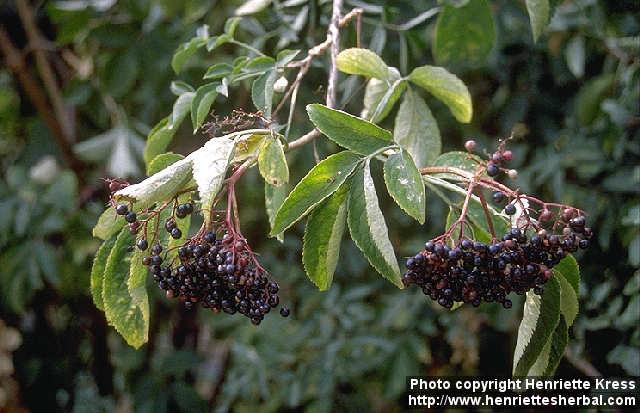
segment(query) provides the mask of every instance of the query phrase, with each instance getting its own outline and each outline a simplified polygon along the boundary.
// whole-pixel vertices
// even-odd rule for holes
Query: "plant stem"
[[[4,27],[0,27],[0,49],[4,57],[7,67],[12,71],[35,108],[51,132],[61,151],[64,161],[74,172],[81,183],[85,182],[83,171],[83,164],[75,155],[71,147],[70,143],[66,138],[58,119],[54,116],[45,94],[39,84],[30,73],[19,50],[13,44],[9,36]]]
[[[37,68],[53,107],[54,112],[66,140],[71,141],[73,137],[73,128],[69,114],[64,102],[61,92],[50,64],[46,57],[42,47],[44,41],[35,23],[34,13],[27,0],[17,0],[16,3],[19,15],[31,47],[34,53]]]
[[[481,190],[480,192],[479,190],[478,194],[485,217],[493,240],[496,240],[497,238],[494,227],[493,220],[489,212],[489,211],[484,195]]]

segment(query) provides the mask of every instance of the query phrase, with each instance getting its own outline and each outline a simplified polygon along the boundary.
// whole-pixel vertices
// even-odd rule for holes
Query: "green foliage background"
[[[142,149],[148,130],[170,111],[173,100],[171,58],[178,45],[191,38],[202,24],[208,24],[211,34],[219,33],[240,2],[142,0],[87,2],[47,2],[38,10],[38,22],[52,43],[51,60],[69,66],[68,51],[77,58],[61,77],[65,102],[73,108],[77,140],[74,151],[89,165],[80,178],[64,167],[55,141],[8,68],[0,68],[0,319],[0,336],[18,330],[22,345],[7,354],[13,359],[14,375],[0,378],[15,383],[8,403],[35,411],[112,411],[115,407],[137,411],[283,411],[399,410],[406,375],[429,374],[459,375],[508,374],[522,305],[517,301],[510,312],[488,303],[477,310],[464,307],[454,312],[438,310],[415,289],[400,292],[376,276],[351,241],[345,241],[331,290],[320,293],[305,276],[300,258],[303,226],[295,226],[281,243],[266,237],[269,226],[263,206],[263,187],[254,169],[239,184],[243,231],[283,288],[281,299],[292,307],[292,318],[268,317],[258,329],[239,317],[216,316],[205,311],[185,312],[151,286],[151,327],[149,343],[137,351],[130,348],[107,324],[89,297],[89,266],[99,244],[90,234],[107,196],[101,176],[127,176],[135,181],[143,176]],[[557,2],[551,23],[534,44],[525,2],[491,0],[491,16],[472,13],[478,35],[467,39],[461,32],[442,36],[454,24],[446,13],[420,21],[413,18],[439,4],[434,1],[345,2],[365,7],[362,42],[405,75],[420,64],[443,64],[469,85],[475,111],[471,124],[458,124],[445,106],[430,98],[428,102],[440,127],[444,150],[458,150],[470,135],[486,148],[513,132],[518,138],[513,146],[520,187],[541,197],[578,206],[587,211],[598,241],[577,259],[581,265],[580,313],[570,333],[570,358],[561,360],[558,375],[585,374],[584,361],[605,375],[640,374],[640,165],[640,112],[640,51],[638,7],[633,1],[578,0]],[[331,4],[325,1],[279,1],[279,5],[242,20],[241,40],[266,50],[308,48],[324,38]],[[394,246],[400,255],[409,255],[443,228],[448,209],[434,196],[428,197],[426,224],[418,226],[386,197],[382,206]],[[197,84],[204,69],[214,63],[227,62],[246,52],[222,45],[213,56],[200,52],[188,61],[179,79]],[[363,79],[341,75],[340,106],[354,114],[362,110]],[[311,70],[298,99],[305,102],[322,101],[326,61],[320,58]],[[216,112],[223,115],[238,107],[252,110],[250,91],[239,88],[214,103]],[[288,154],[293,183],[298,181],[314,162],[311,148]],[[184,126],[177,133],[172,150],[187,154],[206,140]],[[12,5],[0,6],[3,22],[18,45],[25,43]],[[302,104],[291,134],[296,137],[310,129]],[[318,148],[323,158],[337,147],[324,139]],[[343,46],[355,44],[354,29],[345,28]],[[392,116],[382,126],[393,129]]]

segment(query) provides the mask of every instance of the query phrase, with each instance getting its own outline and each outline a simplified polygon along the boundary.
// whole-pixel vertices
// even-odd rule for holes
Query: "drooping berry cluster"
[[[560,262],[568,253],[587,248],[592,234],[591,230],[585,227],[585,220],[582,215],[571,219],[561,235],[550,234],[543,228],[530,237],[521,229],[513,228],[500,240],[495,240],[490,244],[464,239],[457,246],[452,248],[440,241],[428,241],[424,249],[406,262],[407,271],[403,277],[403,283],[407,286],[414,284],[422,288],[423,293],[446,308],[451,308],[454,302],[470,303],[474,306],[479,306],[481,302],[499,302],[506,308],[510,308],[513,302],[506,297],[512,292],[521,295],[532,289],[537,294],[542,295],[545,283],[553,276],[552,268]]]
[[[208,232],[199,238],[195,237],[178,249],[178,262],[163,266],[162,247],[157,244],[152,247],[150,256],[144,257],[143,263],[149,266],[149,270],[160,288],[166,292],[167,297],[172,298],[176,297],[183,301],[186,308],[191,308],[197,303],[216,312],[224,311],[229,314],[240,313],[251,319],[252,323],[258,325],[269,311],[279,305],[278,284],[270,280],[267,273],[257,262],[253,254],[244,241],[233,237],[225,230],[223,236],[217,239],[215,232]],[[285,317],[289,315],[289,310],[283,306],[279,312]]]

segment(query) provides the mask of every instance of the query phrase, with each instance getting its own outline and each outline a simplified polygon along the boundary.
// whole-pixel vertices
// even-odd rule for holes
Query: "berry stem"
[[[482,191],[478,191],[478,196],[480,200],[481,204],[485,217],[488,226],[493,240],[496,240],[497,238],[492,218],[487,205],[486,200]]]

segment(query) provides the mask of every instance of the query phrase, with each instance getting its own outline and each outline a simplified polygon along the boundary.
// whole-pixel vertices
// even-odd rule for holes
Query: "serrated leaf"
[[[189,58],[201,47],[207,43],[207,40],[201,37],[195,37],[187,42],[180,45],[174,54],[172,58],[171,65],[173,69],[176,74],[180,72]]]
[[[403,79],[400,79],[393,82],[382,96],[376,108],[374,108],[369,120],[374,123],[378,123],[384,119],[392,109],[395,104],[402,95],[405,90],[407,85],[407,81]]]
[[[118,235],[107,259],[103,284],[103,295],[104,309],[107,320],[125,340],[131,346],[138,348],[148,340],[148,313],[145,320],[144,309],[133,299],[128,290],[127,283],[131,262],[132,254],[128,252],[128,248],[133,244],[134,238],[125,227]]]
[[[601,111],[601,104],[611,89],[615,78],[614,74],[610,73],[606,73],[593,78],[584,84],[580,89],[575,99],[575,105],[576,117],[580,125],[587,126],[593,122]]]
[[[209,53],[210,52],[223,45],[233,40],[232,36],[228,34],[223,34],[218,36],[212,37],[207,41],[206,45],[206,49]]]
[[[389,89],[389,84],[395,84],[395,82],[401,79],[399,71],[393,67],[389,67],[388,80],[383,80],[372,78],[367,81],[363,102],[363,109],[361,113],[361,118],[371,120],[375,123],[378,123],[385,119],[394,106],[395,101],[389,101],[383,102],[383,98],[385,98]],[[373,114],[378,111],[378,115],[373,120]]]
[[[175,95],[178,96],[186,92],[194,92],[195,90],[192,86],[185,82],[180,80],[175,80],[171,82],[170,87],[171,92]]]
[[[186,116],[190,109],[193,100],[195,96],[195,92],[185,92],[178,97],[174,103],[172,113],[168,121],[167,126],[170,129],[177,129],[180,125]]]
[[[526,6],[530,20],[534,42],[536,42],[547,26],[550,18],[550,6],[548,0],[525,0]]]
[[[166,151],[179,125],[176,125],[172,128],[168,127],[170,116],[164,118],[154,126],[154,128],[149,132],[143,155],[146,166],[158,155]]]
[[[277,77],[277,71],[274,69],[268,71],[261,75],[253,82],[251,94],[252,96],[252,100],[256,108],[264,114],[267,118],[271,116],[272,104],[273,101],[274,87]]]
[[[279,52],[278,53],[276,59],[276,66],[279,68],[287,67],[285,66],[290,63],[300,52],[300,50],[292,50],[286,49]]]
[[[259,56],[254,58],[253,58],[246,63],[243,68],[243,72],[248,73],[265,73],[270,70],[274,69],[276,64],[276,60],[271,57],[267,56]]]
[[[523,318],[522,318],[518,332],[518,338],[514,354],[513,369],[513,376],[526,376],[540,355],[555,329],[558,324],[560,316],[560,287],[558,282],[553,276],[546,284],[544,288],[544,293],[542,297],[535,294],[531,291],[527,293],[525,302]]]
[[[225,33],[233,37],[237,28],[237,27],[242,19],[239,17],[229,17],[225,22],[224,29]]]
[[[358,153],[366,155],[393,144],[392,137],[390,132],[372,123],[342,111],[329,108],[320,104],[312,104],[307,106],[307,110],[310,119],[321,132],[339,145]]]
[[[210,219],[210,212],[213,207],[212,203],[220,189],[224,180],[228,166],[233,158],[235,143],[233,140],[225,137],[218,137],[210,140],[200,149],[190,155],[187,159],[191,158],[193,162],[193,177],[197,185],[201,203],[202,212],[207,224]]]
[[[97,222],[92,231],[93,236],[101,239],[106,240],[110,238],[115,234],[117,234],[126,222],[118,217],[116,213],[114,208],[108,207],[100,216]]]
[[[326,290],[331,286],[339,255],[341,242],[344,232],[346,222],[347,198],[349,191],[349,181],[346,181],[336,192],[313,210],[308,218],[303,241],[303,263],[309,279],[322,291]]]
[[[394,139],[398,144],[409,152],[415,161],[417,167],[421,168],[432,164],[440,154],[441,150],[441,138],[439,129],[435,119],[428,107],[422,98],[410,88],[408,88],[401,104],[395,120],[394,135]]]
[[[148,331],[150,318],[148,296],[146,288],[146,280],[148,273],[148,267],[144,265],[142,261],[145,253],[136,249],[131,259],[129,273],[126,282],[128,292],[131,298],[132,308],[135,313],[135,317],[141,317],[142,321],[136,320],[136,325],[141,324],[138,330],[132,338],[127,340],[131,346],[138,347],[148,340]]]
[[[579,307],[578,298],[574,289],[562,272],[554,268],[553,271],[557,279],[560,286],[560,310],[565,319],[568,326],[572,325],[578,313]]]
[[[194,132],[198,130],[210,112],[211,106],[215,100],[218,94],[217,88],[220,86],[220,82],[212,82],[198,88],[191,102],[191,115],[192,125]]]
[[[495,28],[490,6],[486,0],[471,0],[461,7],[456,7],[452,5],[445,5],[439,14],[436,24],[433,48],[434,59],[440,64],[444,65],[459,64],[472,66],[484,63],[492,49],[495,41]]]
[[[273,228],[273,224],[275,220],[276,214],[289,193],[289,186],[285,184],[277,187],[266,183],[264,184],[265,191],[265,209],[269,220],[270,228]],[[284,242],[284,234],[280,232],[276,237],[280,242]]]
[[[217,79],[222,78],[230,74],[234,69],[234,67],[226,63],[218,63],[209,67],[202,79],[209,79],[213,80]]]
[[[453,167],[467,172],[473,175],[481,163],[481,159],[475,155],[460,151],[452,151],[441,154],[434,162],[433,166]],[[433,174],[434,177],[452,180],[461,180],[462,178],[457,175],[449,173],[441,173],[437,174]]]
[[[344,73],[359,75],[385,80],[388,78],[388,67],[380,57],[370,50],[361,48],[346,49],[339,53],[336,62],[337,68]]]
[[[414,69],[409,76],[410,81],[426,90],[439,100],[446,104],[456,119],[463,123],[470,123],[473,111],[470,93],[464,83],[456,76],[452,74],[442,67],[438,67],[425,65]]]
[[[258,164],[260,173],[267,183],[278,186],[284,183],[287,183],[289,179],[289,171],[287,162],[282,144],[279,139],[266,139],[263,144],[258,157]]]
[[[426,203],[424,185],[422,177],[415,164],[410,154],[403,149],[398,152],[389,156],[385,162],[384,167],[384,180],[389,193],[398,205],[408,214],[422,224],[424,224]]]
[[[259,12],[267,8],[271,4],[272,0],[248,0],[241,6],[236,9],[235,14],[237,16],[244,16],[254,14]]]
[[[190,181],[192,168],[192,156],[189,156],[152,175],[141,182],[137,184],[130,185],[118,191],[113,195],[116,201],[130,202],[134,203],[134,210],[143,210],[154,204],[171,198]],[[200,149],[192,154],[198,153]]]
[[[568,255],[560,261],[553,269],[561,274],[568,282],[574,290],[577,297],[580,295],[579,291],[580,277],[580,273],[579,266],[575,258],[571,255]]]
[[[116,236],[115,234],[103,242],[97,251],[93,261],[90,279],[90,285],[91,295],[97,308],[104,311],[104,303],[102,294],[103,284],[107,260],[110,252],[116,240]]]
[[[234,163],[243,161],[249,157],[257,155],[259,151],[262,147],[263,142],[268,138],[268,134],[255,134],[250,134],[242,135],[237,138],[235,138],[236,144],[233,161]]]
[[[379,207],[377,193],[370,172],[369,160],[364,166],[356,172],[353,178],[350,191],[348,205],[348,216],[347,220],[352,239],[356,245],[363,253],[372,266],[385,278],[389,280],[399,288],[403,288],[400,276],[400,272],[393,248],[389,239],[387,227],[382,213]]]
[[[172,152],[168,152],[157,156],[149,163],[147,170],[147,175],[152,175],[159,172],[169,166],[180,160],[184,159],[184,155],[177,154]]]
[[[349,151],[344,151],[330,156],[316,165],[296,186],[287,197],[278,211],[274,220],[270,236],[280,234],[311,211],[317,205],[336,191],[353,172],[361,159],[357,154]]]
[[[547,366],[545,370],[539,375],[544,376],[552,376],[555,372],[563,356],[569,339],[568,334],[568,326],[563,316],[561,314],[559,322],[548,344],[549,348]]]

